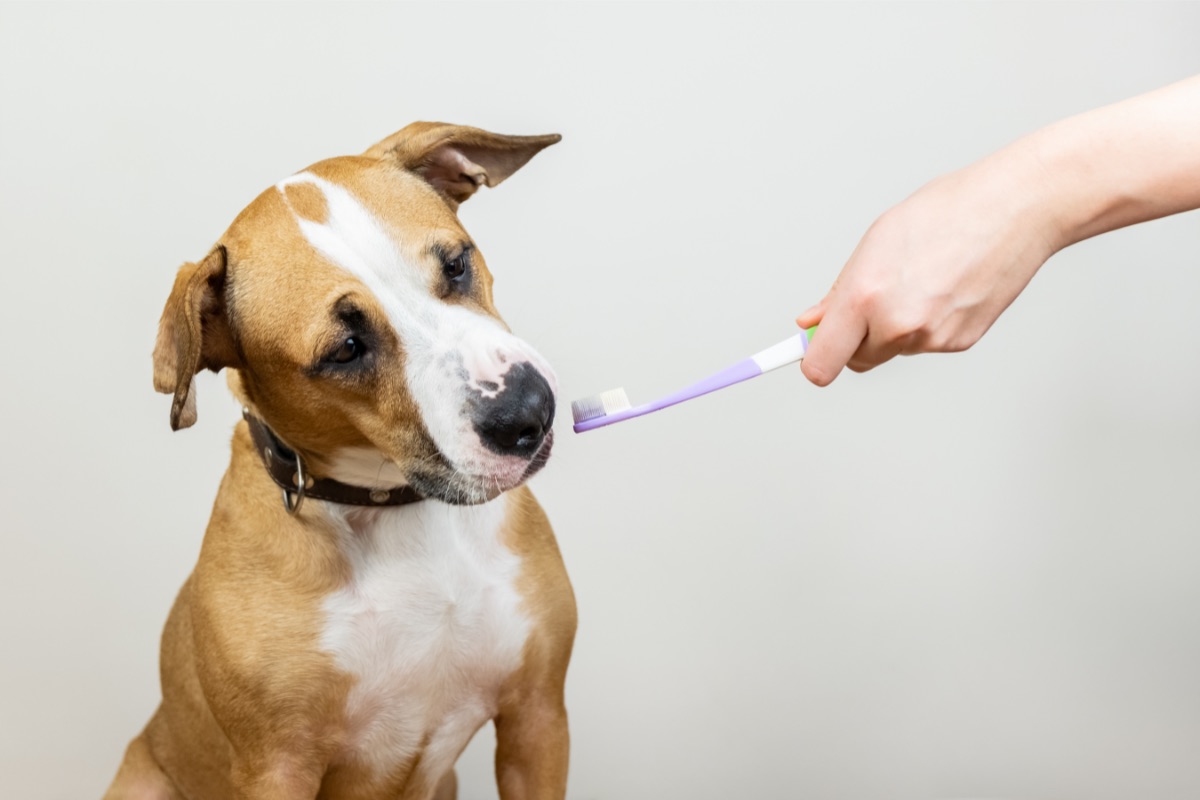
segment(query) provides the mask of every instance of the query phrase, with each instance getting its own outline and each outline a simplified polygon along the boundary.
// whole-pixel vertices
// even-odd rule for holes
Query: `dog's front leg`
[[[497,739],[496,762],[497,781],[501,800],[562,800],[565,796],[569,756],[569,736],[566,710],[559,698],[538,698],[503,709],[495,721]]]
[[[313,800],[319,791],[323,772],[297,762],[295,757],[287,755],[278,755],[271,757],[244,758],[236,760],[232,771],[234,800]]]

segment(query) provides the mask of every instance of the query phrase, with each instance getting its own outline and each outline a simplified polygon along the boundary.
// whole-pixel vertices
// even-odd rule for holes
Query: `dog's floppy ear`
[[[370,157],[396,160],[400,166],[419,174],[445,197],[453,207],[467,199],[482,185],[495,187],[524,165],[542,149],[561,140],[561,135],[511,136],[492,133],[481,129],[443,123],[415,122],[369,148],[363,155]]]
[[[218,244],[201,262],[184,264],[179,270],[161,318],[153,354],[154,388],[160,392],[174,395],[170,416],[172,430],[189,427],[195,423],[197,417],[193,375],[206,368],[215,371],[227,366],[240,366],[240,359],[230,329],[225,299],[226,264],[227,256],[225,247]]]

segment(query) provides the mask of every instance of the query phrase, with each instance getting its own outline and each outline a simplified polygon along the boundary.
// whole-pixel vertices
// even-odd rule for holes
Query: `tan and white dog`
[[[493,719],[497,734],[496,773],[502,799],[564,797],[569,741],[562,693],[576,625],[574,598],[550,525],[524,482],[546,462],[552,442],[556,379],[542,356],[506,328],[493,305],[490,273],[455,211],[481,185],[497,185],[559,136],[504,136],[452,124],[414,123],[357,156],[322,161],[266,190],[241,213],[204,260],[181,267],[163,314],[154,353],[154,387],[174,395],[171,426],[186,427],[196,420],[193,376],[202,369],[228,370],[229,384],[248,411],[233,435],[231,462],[218,493],[196,568],[181,589],[164,629],[161,653],[162,702],[142,733],[132,741],[106,798],[206,799],[333,798],[408,800],[455,797],[454,763],[478,728]]]

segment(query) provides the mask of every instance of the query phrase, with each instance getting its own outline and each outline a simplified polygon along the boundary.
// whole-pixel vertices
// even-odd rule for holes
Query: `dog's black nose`
[[[474,427],[486,447],[499,454],[531,457],[537,452],[552,424],[555,411],[555,400],[552,390],[543,375],[527,361],[512,366],[504,377],[504,388],[493,398],[478,402],[474,415]]]

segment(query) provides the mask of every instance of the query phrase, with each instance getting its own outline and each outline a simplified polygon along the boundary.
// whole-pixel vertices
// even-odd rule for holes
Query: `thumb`
[[[849,309],[835,307],[823,316],[801,365],[802,371],[808,380],[818,386],[826,386],[835,379],[858,349],[867,334],[866,320]]]

